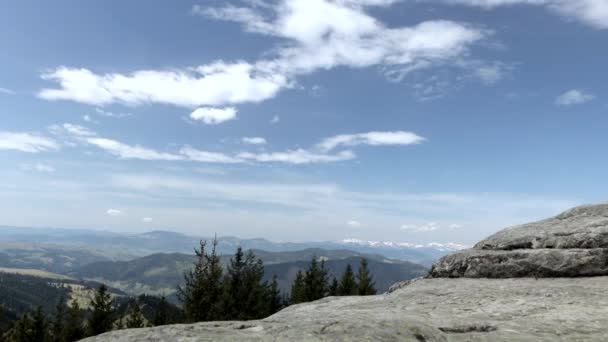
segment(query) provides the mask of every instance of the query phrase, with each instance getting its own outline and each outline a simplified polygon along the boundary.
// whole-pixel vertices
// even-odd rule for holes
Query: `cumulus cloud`
[[[31,153],[35,153],[53,150],[58,150],[60,147],[56,141],[50,138],[38,134],[30,133],[0,131],[0,150],[13,150]]]
[[[593,100],[596,97],[592,94],[586,93],[581,90],[574,89],[566,92],[557,97],[554,104],[561,106],[566,106],[580,104]]]
[[[489,9],[500,6],[517,5],[521,4],[534,5],[540,5],[545,6],[551,10],[567,18],[574,19],[599,29],[608,29],[608,3],[604,0],[440,0],[446,3],[455,4],[460,4],[485,8]]]
[[[205,107],[201,107],[193,111],[190,115],[191,120],[201,121],[209,125],[214,125],[222,123],[227,121],[236,119],[237,110],[233,107],[219,108]]]
[[[149,217],[144,217],[140,220],[144,223],[151,223],[153,222],[153,218]]]
[[[399,131],[389,132],[372,132],[356,134],[350,134],[338,135],[325,139],[317,145],[322,151],[329,151],[341,146],[372,145],[370,146],[391,145],[406,145],[419,144],[425,141],[425,139],[412,132]]]
[[[217,20],[228,20],[242,24],[246,31],[278,38],[282,41],[262,59],[252,62],[242,61],[230,62],[220,61],[178,70],[141,70],[126,74],[116,73],[100,74],[85,68],[58,67],[43,74],[43,79],[57,83],[58,87],[42,89],[37,96],[47,100],[69,100],[101,106],[116,103],[135,105],[158,103],[194,108],[199,107],[215,107],[267,100],[275,96],[283,89],[293,86],[295,78],[300,75],[342,66],[357,68],[380,66],[385,69],[414,70],[425,68],[454,59],[466,57],[472,45],[487,37],[491,32],[464,23],[442,20],[425,21],[412,26],[388,27],[367,12],[369,6],[388,6],[395,1],[381,0],[281,0],[272,5],[253,5],[242,7],[229,5],[222,7],[208,7],[194,6],[191,12]]]
[[[122,215],[122,211],[117,209],[108,209],[106,212],[108,216],[116,217]]]
[[[243,143],[251,145],[263,145],[267,143],[266,139],[262,137],[243,137],[242,140]]]

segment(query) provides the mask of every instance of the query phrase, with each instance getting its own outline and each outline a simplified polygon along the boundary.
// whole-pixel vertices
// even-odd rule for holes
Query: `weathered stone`
[[[442,258],[433,265],[428,277],[467,277],[478,278],[482,277],[495,278],[528,277],[564,277],[608,275],[608,204],[600,204],[577,207],[550,219],[505,229],[477,243],[472,249],[460,251]]]
[[[571,278],[467,279],[425,279],[414,282],[390,294],[365,297],[334,297],[290,307],[266,319],[260,321],[204,323],[116,331],[87,339],[88,342],[111,341],[121,342],[178,341],[407,341],[605,341],[608,331],[608,277],[580,277]]]
[[[533,249],[508,251],[480,250],[471,249],[455,253],[444,257],[434,264],[428,276],[433,278],[444,277],[494,278],[541,277],[567,277],[608,275],[608,249],[569,249],[565,250],[553,249]]]
[[[496,250],[535,249],[549,248],[560,249],[583,248],[608,248],[608,204],[580,206],[567,211],[555,217],[540,221],[504,229],[476,244],[473,249]]]

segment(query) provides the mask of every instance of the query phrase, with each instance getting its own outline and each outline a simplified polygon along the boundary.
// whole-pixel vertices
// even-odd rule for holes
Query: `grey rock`
[[[582,248],[608,248],[608,204],[598,204],[581,206],[567,211],[555,217],[536,222],[513,227],[502,230],[476,244],[473,249],[496,250],[504,250],[550,248],[559,249]]]
[[[483,277],[494,278],[529,277],[567,277],[608,275],[608,204],[579,206],[555,217],[540,221],[504,229],[476,244],[472,249],[460,251],[442,258],[434,264],[429,273],[429,277],[467,277],[478,278]]]
[[[428,276],[436,278],[447,277],[492,278],[543,277],[565,277],[588,276],[608,275],[608,249],[568,249],[564,250],[552,249],[535,249],[506,251],[466,250],[444,257],[434,264]]]
[[[468,278],[446,279],[425,279],[413,282],[389,294],[365,297],[333,297],[310,303],[294,305],[264,320],[244,322],[217,322],[115,331],[84,340],[88,342],[111,341],[121,342],[166,341],[190,342],[199,341],[604,341],[608,333],[608,277],[581,277],[577,278],[562,278],[472,279]]]

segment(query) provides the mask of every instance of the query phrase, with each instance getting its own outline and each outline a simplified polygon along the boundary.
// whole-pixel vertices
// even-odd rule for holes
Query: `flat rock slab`
[[[550,248],[557,249],[584,248],[608,248],[608,204],[597,204],[577,207],[567,211],[555,217],[540,221],[504,229],[476,244],[473,249],[495,250],[538,249]]]
[[[389,294],[365,297],[334,297],[290,307],[261,321],[205,323],[117,331],[90,338],[85,341],[135,341],[314,341],[605,341],[608,331],[608,277],[582,277],[578,278],[554,278],[482,279],[460,278],[424,279],[413,282]]]
[[[437,278],[445,277],[496,278],[539,277],[564,277],[608,275],[608,249],[525,249],[509,251],[481,250],[470,249],[461,251],[444,257],[434,264],[429,273],[429,277]]]

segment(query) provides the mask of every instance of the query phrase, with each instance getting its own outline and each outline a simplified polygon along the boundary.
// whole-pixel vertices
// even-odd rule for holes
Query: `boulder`
[[[517,277],[567,277],[608,275],[608,204],[579,206],[555,217],[502,230],[476,244],[472,249],[460,251],[444,257],[434,264],[428,277],[512,278]]]

